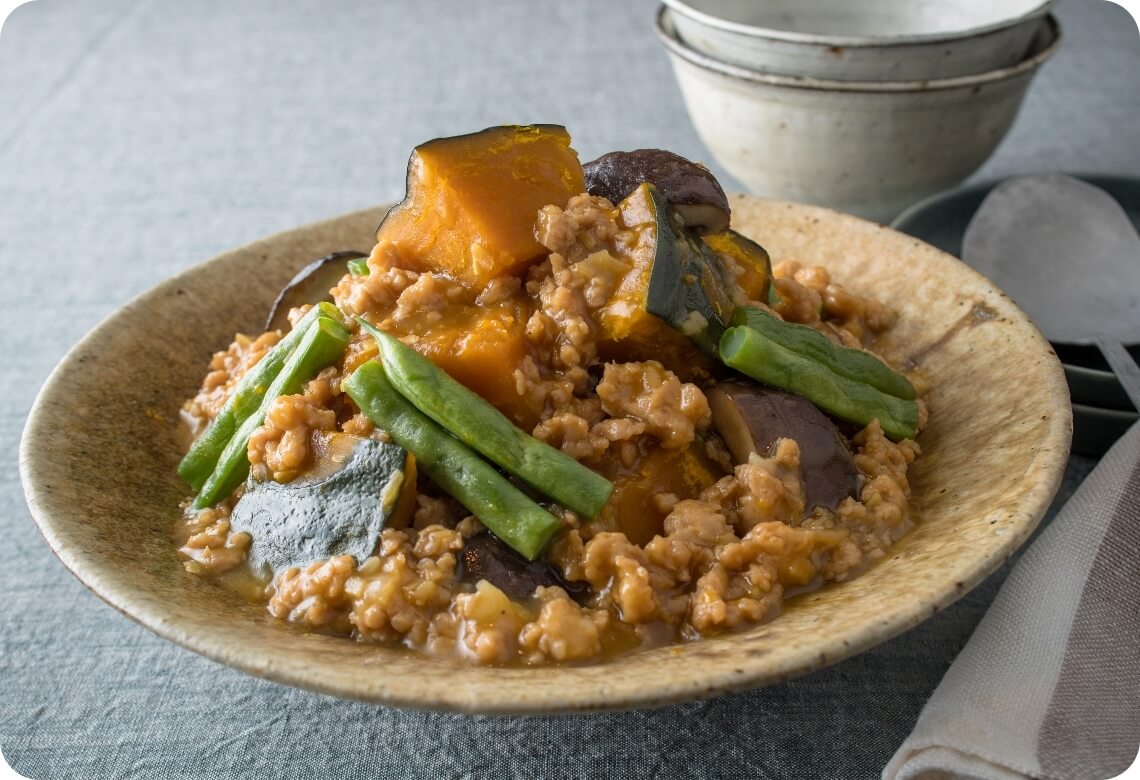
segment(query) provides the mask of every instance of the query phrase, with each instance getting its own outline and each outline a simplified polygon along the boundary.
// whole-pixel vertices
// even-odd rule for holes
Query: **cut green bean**
[[[222,452],[242,423],[260,407],[266,391],[304,336],[308,328],[318,316],[325,316],[340,322],[343,316],[332,303],[323,302],[314,307],[301,318],[293,329],[288,333],[242,376],[222,408],[206,429],[194,442],[178,466],[178,475],[196,491],[201,489],[214,470]]]
[[[739,307],[733,312],[732,325],[749,327],[783,347],[822,364],[846,378],[868,384],[888,395],[907,400],[916,398],[915,389],[906,377],[892,369],[871,353],[843,346],[832,341],[824,334],[808,326],[783,321],[760,309],[752,307]]]
[[[561,527],[561,521],[530,499],[478,455],[410,403],[389,381],[385,368],[379,361],[372,360],[359,367],[341,386],[364,413],[395,442],[413,454],[417,465],[436,483],[469,510],[497,537],[531,561],[538,556]]]
[[[805,398],[827,413],[863,426],[878,418],[885,434],[894,440],[913,438],[917,432],[918,412],[916,401],[891,396],[864,382],[840,375],[821,363],[787,348],[750,327],[737,326],[726,330],[720,341],[720,357],[725,364],[765,384],[787,390]]]
[[[217,459],[217,464],[192,504],[193,509],[202,509],[213,505],[230,494],[248,476],[249,466],[247,451],[249,440],[255,430],[262,425],[271,402],[279,396],[299,393],[304,383],[315,376],[320,370],[339,359],[347,346],[350,335],[340,323],[328,317],[317,316],[303,332],[299,342],[273,380],[261,395],[260,404],[238,427]]]
[[[559,450],[535,438],[516,426],[490,403],[460,383],[415,350],[358,318],[362,326],[376,338],[387,379],[414,406],[464,443],[521,480],[536,491],[588,518],[596,518],[614,490],[611,482]]]
[[[362,258],[354,258],[347,261],[347,268],[350,274],[354,276],[366,276],[370,273],[367,261],[367,257]]]

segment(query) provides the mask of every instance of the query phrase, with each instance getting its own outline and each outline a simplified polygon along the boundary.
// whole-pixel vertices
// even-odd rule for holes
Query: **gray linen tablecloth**
[[[540,777],[874,777],[906,735],[925,701],[987,607],[1008,566],[948,610],[893,641],[831,668],[767,689],[643,712],[540,718],[494,718],[415,713],[337,700],[244,676],[159,639],[98,601],[62,568],[39,536],[23,502],[16,467],[17,440],[35,392],[66,349],[106,314],[164,278],[225,249],[278,230],[399,196],[409,148],[423,139],[514,121],[566,123],[584,160],[609,149],[658,146],[706,160],[651,28],[654,1],[549,3],[208,1],[164,2],[41,0],[18,9],[0,33],[0,345],[0,593],[0,747],[13,768],[35,778]],[[1135,79],[1140,63],[1136,26],[1123,10],[1099,0],[1060,0],[1066,45],[1035,83],[1017,126],[980,176],[1053,169],[1140,174],[1140,110]],[[1061,495],[1068,495],[1091,463],[1075,457]]]

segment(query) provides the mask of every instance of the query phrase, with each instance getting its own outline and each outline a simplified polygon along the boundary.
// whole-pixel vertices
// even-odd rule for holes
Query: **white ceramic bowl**
[[[692,49],[678,39],[669,9],[662,6],[657,17],[657,31],[668,52],[695,129],[718,162],[755,194],[826,206],[885,222],[912,202],[962,181],[988,158],[1010,128],[1035,71],[1060,45],[1060,28],[1052,15],[1040,22],[1029,55],[1015,66],[966,77],[928,81],[872,82],[835,81],[761,73],[724,63]]]
[[[828,79],[881,81],[939,79],[974,74],[1016,65],[1026,56],[1041,19],[1048,13],[1053,0],[811,0],[663,0],[672,10],[677,36],[689,47],[719,60],[763,72]]]

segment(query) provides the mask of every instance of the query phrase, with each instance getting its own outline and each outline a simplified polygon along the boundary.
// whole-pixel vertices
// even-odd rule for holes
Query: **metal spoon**
[[[1136,408],[1140,410],[1140,369],[1124,346],[1140,342],[1140,236],[1119,204],[1100,188],[1065,175],[1018,177],[1000,184],[986,197],[967,228],[963,241],[963,260],[995,282],[1023,308],[1052,343],[1096,344]]]

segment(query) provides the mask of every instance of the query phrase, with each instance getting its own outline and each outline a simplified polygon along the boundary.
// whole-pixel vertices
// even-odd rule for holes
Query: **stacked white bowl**
[[[669,54],[692,122],[715,158],[755,194],[823,205],[885,222],[912,202],[964,180],[990,156],[1011,126],[1034,73],[1059,45],[1061,29],[1049,12],[1051,0],[665,0],[657,15],[657,32]]]

